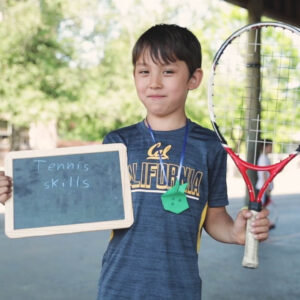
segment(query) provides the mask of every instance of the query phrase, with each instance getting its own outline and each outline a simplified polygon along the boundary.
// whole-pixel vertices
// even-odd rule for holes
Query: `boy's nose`
[[[150,88],[151,88],[155,89],[160,88],[162,87],[162,83],[161,76],[157,75],[152,75],[150,79]]]

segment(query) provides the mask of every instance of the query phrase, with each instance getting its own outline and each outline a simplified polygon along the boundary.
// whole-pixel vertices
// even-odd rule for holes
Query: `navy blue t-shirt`
[[[185,156],[181,173],[180,183],[188,182],[186,192],[189,208],[180,214],[176,214],[164,210],[160,196],[175,183],[178,171],[184,138],[185,127],[170,131],[154,131],[156,144],[151,137],[149,130],[143,122],[111,132],[105,138],[104,143],[122,143],[127,146],[128,158],[128,165],[130,176],[134,214],[134,223],[129,229],[115,230],[103,258],[99,287],[98,299],[105,300],[113,300],[126,299],[135,300],[170,299],[174,300],[191,299],[196,300],[201,299],[201,280],[199,275],[197,246],[199,242],[201,229],[205,216],[207,205],[212,208],[228,205],[226,182],[226,153],[220,144],[214,132],[200,126],[193,122],[189,121],[189,129]],[[167,188],[159,160],[158,149],[160,150],[164,168],[168,182]]]

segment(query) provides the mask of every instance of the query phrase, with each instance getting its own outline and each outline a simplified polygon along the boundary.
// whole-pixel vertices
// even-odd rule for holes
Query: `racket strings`
[[[259,150],[264,147],[264,140],[273,139],[273,151],[278,154],[291,152],[296,149],[299,143],[300,127],[300,85],[299,81],[300,75],[299,64],[300,38],[298,34],[292,33],[285,29],[268,27],[260,28],[261,42],[256,28],[254,41],[248,42],[248,32],[244,32],[229,42],[219,57],[214,67],[213,86],[214,117],[221,133],[227,141],[229,146],[238,154],[246,157],[251,148],[253,154],[250,162],[255,163]]]

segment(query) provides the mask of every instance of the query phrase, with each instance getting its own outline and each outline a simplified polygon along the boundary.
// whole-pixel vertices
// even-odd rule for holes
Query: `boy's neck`
[[[166,131],[175,130],[181,128],[182,128],[186,125],[186,121],[187,119],[185,115],[181,115],[183,116],[175,118],[173,116],[169,118],[164,117],[162,118],[150,116],[147,116],[145,121],[146,127],[148,122],[153,130],[160,131]]]

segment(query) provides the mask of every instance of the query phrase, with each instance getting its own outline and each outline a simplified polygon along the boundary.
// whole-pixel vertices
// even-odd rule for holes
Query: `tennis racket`
[[[208,90],[208,103],[211,121],[214,129],[224,148],[236,164],[246,184],[249,200],[249,208],[254,216],[247,221],[245,251],[242,263],[243,267],[258,268],[258,242],[250,231],[250,223],[262,207],[261,200],[263,195],[274,178],[300,151],[300,49],[300,33],[299,29],[283,23],[273,22],[262,22],[245,26],[232,34],[222,45],[214,57]],[[257,161],[260,150],[264,151],[271,138],[273,147],[272,152],[271,165],[263,166],[258,166]],[[258,171],[267,171],[269,176],[257,194],[255,192],[254,186]]]

